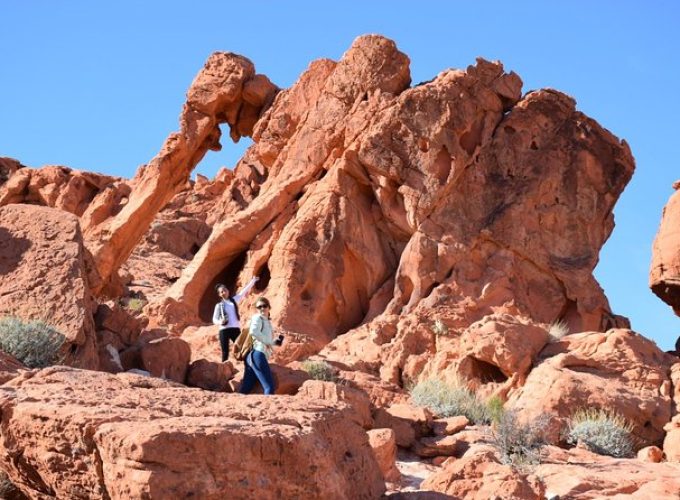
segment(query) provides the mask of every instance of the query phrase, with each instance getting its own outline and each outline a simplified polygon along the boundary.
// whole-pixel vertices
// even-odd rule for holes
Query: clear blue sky
[[[282,88],[291,85],[312,60],[323,57],[338,59],[358,34],[380,33],[393,39],[410,58],[413,83],[428,80],[447,67],[464,68],[479,56],[500,61],[523,78],[525,91],[545,87],[557,88],[575,97],[580,109],[630,144],[637,162],[637,171],[615,209],[616,228],[601,254],[596,274],[616,313],[630,317],[634,329],[655,340],[662,349],[670,349],[680,334],[680,319],[649,291],[647,282],[652,243],[664,205],[672,193],[671,183],[680,177],[678,158],[680,107],[680,1],[469,2],[445,1],[242,2],[212,1],[25,1],[0,0],[0,156],[12,156],[32,167],[51,163],[128,177],[157,153],[165,137],[176,128],[186,89],[211,52],[219,50],[243,54]],[[210,176],[222,165],[233,166],[248,143],[232,144],[226,136],[222,153],[210,153],[197,170]]]

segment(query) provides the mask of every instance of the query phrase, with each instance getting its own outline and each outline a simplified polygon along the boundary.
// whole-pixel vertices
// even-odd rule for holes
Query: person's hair
[[[261,298],[258,298],[255,304],[255,306],[256,308],[260,306],[261,305],[265,305],[271,308],[271,307],[270,303],[268,299],[264,297],[259,297]]]
[[[219,283],[217,284],[216,284],[214,288],[216,292],[219,292],[220,289],[223,288],[228,290],[227,286],[225,284]]]

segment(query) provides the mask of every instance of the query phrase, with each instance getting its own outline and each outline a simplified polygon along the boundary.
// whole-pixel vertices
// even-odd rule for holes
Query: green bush
[[[613,412],[599,409],[582,409],[575,412],[570,419],[566,436],[566,442],[576,445],[580,442],[593,452],[618,458],[624,458],[631,457],[634,452],[634,446],[632,434],[632,426],[621,416]]]
[[[59,363],[63,359],[60,352],[65,340],[64,335],[42,321],[25,321],[15,317],[0,318],[0,349],[14,357],[28,368],[42,368]]]
[[[130,298],[125,300],[125,301],[122,305],[129,311],[135,314],[142,312],[144,306],[148,303],[146,300],[139,298]]]
[[[544,415],[527,423],[521,423],[518,419],[517,414],[512,411],[505,411],[499,416],[499,420],[495,423],[492,435],[492,443],[499,452],[502,463],[521,470],[537,464],[541,462],[543,448],[547,443],[546,436],[549,420],[548,416]]]
[[[486,401],[486,405],[491,423],[497,424],[501,419],[505,413],[504,404],[503,400],[499,396],[494,396]]]
[[[301,363],[302,369],[307,372],[310,377],[315,380],[328,381],[335,382],[337,378],[333,367],[325,361],[317,361],[307,360]]]
[[[419,382],[411,390],[411,397],[415,405],[429,408],[436,415],[444,418],[453,416],[464,415],[472,422],[476,424],[489,424],[493,419],[493,412],[498,411],[479,399],[473,392],[460,383],[447,383],[437,379],[430,379]]]

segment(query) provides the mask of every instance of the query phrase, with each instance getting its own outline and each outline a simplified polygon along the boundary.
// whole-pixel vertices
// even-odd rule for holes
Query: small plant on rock
[[[632,434],[632,425],[622,416],[610,411],[599,409],[582,409],[575,412],[569,421],[566,436],[567,443],[576,445],[580,443],[593,452],[618,458],[624,458],[631,457],[634,452],[634,444]]]
[[[554,322],[550,325],[548,332],[550,342],[555,342],[561,339],[570,333],[569,327],[566,321],[562,319]]]
[[[438,379],[429,379],[417,383],[411,390],[411,397],[415,405],[429,408],[436,415],[444,418],[453,416],[464,415],[472,422],[476,424],[487,424],[491,422],[491,415],[488,405],[480,399],[461,382],[447,383]]]
[[[140,313],[144,307],[147,303],[147,301],[143,299],[137,298],[131,298],[127,300],[124,306],[126,309],[135,314]]]
[[[333,367],[328,363],[324,361],[317,361],[307,360],[301,363],[302,369],[307,372],[310,377],[315,380],[328,381],[335,382],[337,379]]]
[[[503,416],[505,412],[503,400],[497,396],[493,396],[486,401],[486,406],[488,414],[489,419],[491,423],[496,424],[500,421]]]
[[[437,318],[434,322],[433,324],[432,331],[436,334],[434,335],[443,336],[448,335],[449,331],[447,326],[441,319]]]
[[[9,477],[6,472],[0,470],[0,498],[5,499],[19,500],[28,499],[11,481]]]
[[[5,317],[0,319],[0,349],[14,357],[28,368],[42,368],[56,364],[62,360],[61,349],[65,340],[64,335],[42,321],[27,321],[14,317]]]
[[[494,426],[492,434],[492,442],[499,452],[502,463],[513,467],[519,470],[524,470],[541,463],[543,447],[547,444],[546,435],[549,419],[548,415],[543,415],[527,423],[521,423],[515,411],[510,410],[502,413]]]

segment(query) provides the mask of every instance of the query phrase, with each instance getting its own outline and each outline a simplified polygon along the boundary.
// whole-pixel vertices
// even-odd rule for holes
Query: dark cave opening
[[[482,384],[493,383],[502,383],[507,381],[508,377],[502,372],[498,366],[476,358],[472,356],[468,356],[463,363],[468,365],[467,366],[465,371],[469,374],[469,378],[479,380]]]

